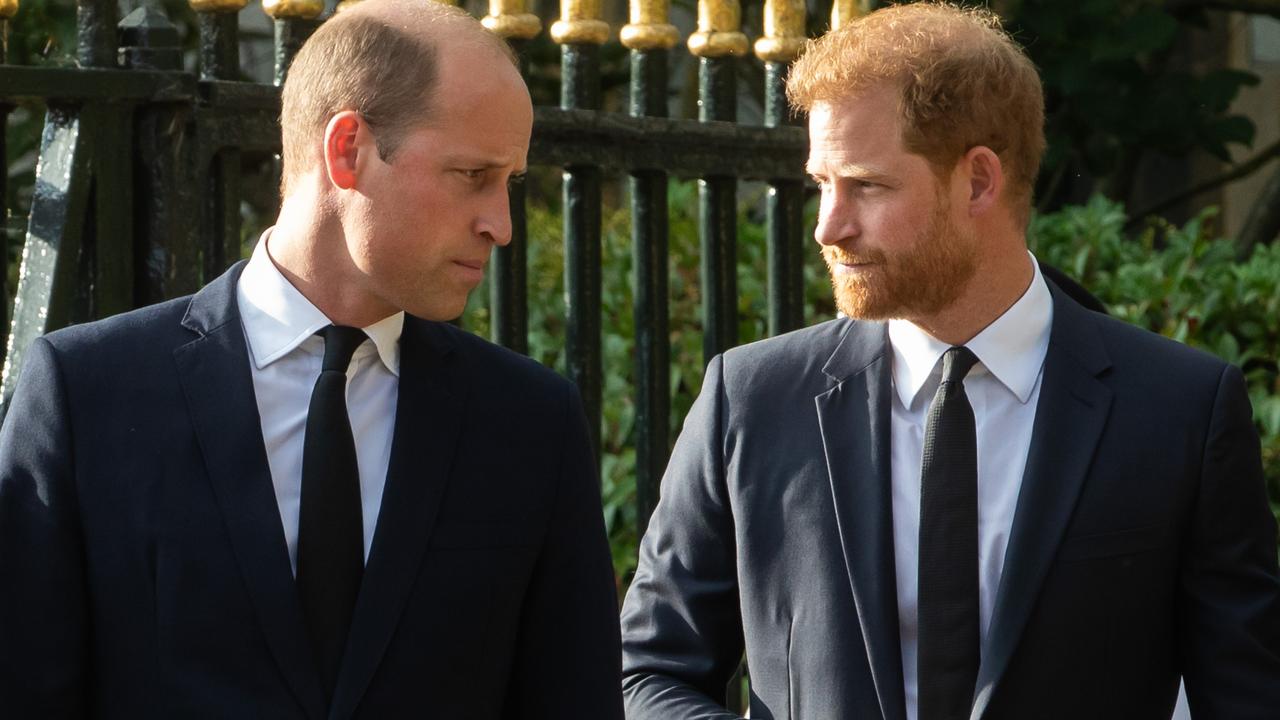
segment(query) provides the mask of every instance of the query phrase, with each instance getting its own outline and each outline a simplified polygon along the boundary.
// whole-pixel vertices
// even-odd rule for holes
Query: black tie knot
[[[967,347],[957,346],[947,350],[943,355],[942,382],[947,383],[962,382],[975,364],[978,362],[978,358]]]
[[[326,342],[322,364],[322,371],[334,371],[342,373],[346,372],[355,351],[368,337],[360,328],[344,326],[330,325],[316,332]]]

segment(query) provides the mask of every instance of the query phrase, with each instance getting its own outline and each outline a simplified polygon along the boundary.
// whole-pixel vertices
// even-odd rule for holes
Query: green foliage
[[[1280,248],[1260,245],[1246,262],[1236,262],[1233,241],[1215,236],[1216,209],[1205,211],[1182,227],[1159,223],[1150,226],[1135,239],[1124,234],[1126,216],[1122,206],[1097,196],[1086,205],[1039,217],[1032,222],[1030,243],[1039,258],[1071,274],[1108,306],[1114,316],[1212,353],[1244,369],[1262,443],[1263,461],[1274,509],[1280,518],[1280,362]]]

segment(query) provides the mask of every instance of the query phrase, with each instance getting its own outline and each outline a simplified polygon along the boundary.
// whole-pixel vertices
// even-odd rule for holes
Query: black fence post
[[[800,328],[803,324],[804,279],[802,245],[803,181],[792,179],[771,179],[767,201],[768,287],[768,331],[771,336]],[[755,53],[765,64],[765,124],[769,127],[785,126],[793,121],[786,97],[786,80],[789,64],[799,55],[805,41],[805,0],[766,0],[764,10],[764,35],[754,45]]]
[[[149,103],[137,111],[133,129],[136,145],[134,183],[139,200],[137,236],[132,257],[136,271],[133,289],[135,304],[144,305],[196,291],[201,283],[198,223],[191,222],[195,191],[189,175],[193,132],[190,103]],[[121,24],[121,62],[127,68],[181,72],[182,52],[178,30],[164,14],[149,6],[132,12]]]
[[[489,284],[490,336],[493,341],[517,352],[528,354],[527,262],[528,246],[525,184],[515,181],[509,187],[509,202],[512,225],[512,240],[507,246],[493,248]],[[537,16],[527,12],[525,0],[490,0],[490,15],[482,19],[482,24],[492,32],[506,40],[517,55],[522,76],[527,76],[528,66],[525,44],[542,30],[542,23]]]
[[[660,480],[669,457],[670,359],[668,278],[669,228],[667,195],[668,175],[663,168],[631,168],[630,183],[634,277],[635,366],[636,388],[636,457],[637,535],[642,537],[658,500]],[[630,114],[635,117],[667,117],[668,51],[679,41],[678,29],[668,23],[669,0],[631,0],[630,23],[621,29],[620,40],[631,51]]]
[[[287,75],[288,67],[304,42],[319,25],[318,17],[324,9],[324,0],[263,0],[263,11],[274,19],[274,81],[277,86],[283,85]]]
[[[5,172],[0,173],[0,348],[6,347],[9,328],[8,295],[8,241],[9,217],[7,176],[7,166]],[[18,12],[19,0],[0,0],[0,66],[8,64],[8,41],[11,18]],[[7,123],[9,115],[14,108],[11,104],[0,102],[0,158],[7,159]]]
[[[133,262],[132,132],[133,103],[108,100],[82,105],[85,129],[93,139],[89,144],[91,175],[89,209],[90,217],[84,228],[81,263],[86,285],[79,290],[86,300],[83,308],[72,321],[80,321],[104,317],[129,310],[133,307]],[[79,33],[79,61],[83,67],[117,68],[119,64],[117,6],[113,0],[80,2],[77,18]]]
[[[602,308],[601,191],[601,170],[598,165],[573,165],[566,166],[563,177],[565,254],[565,293],[567,301],[567,366],[570,378],[579,386],[585,406],[591,440],[598,462],[600,455],[602,372],[601,327]],[[562,45],[562,72],[561,107],[567,110],[600,109],[599,46],[608,38],[609,26],[600,20],[601,0],[562,0],[562,16],[551,28],[552,39]]]
[[[117,40],[116,31],[118,8],[117,0],[77,0],[77,61],[81,67],[114,67],[117,62]]]
[[[324,0],[263,0],[263,10],[274,20],[274,85],[282,87],[286,79],[289,66],[303,44],[321,23],[318,18],[324,8]],[[281,184],[282,168],[281,156],[276,156],[271,165],[274,183],[278,188]],[[278,205],[269,213],[273,218],[279,210]],[[342,4],[336,9],[341,10]]]
[[[699,218],[701,242],[701,284],[703,315],[703,362],[737,344],[736,191],[737,179],[730,175],[711,173],[703,176],[699,183]],[[735,122],[737,117],[736,58],[745,55],[748,49],[747,37],[740,31],[740,8],[737,0],[699,0],[698,32],[689,38],[688,45],[691,52],[700,58],[699,79],[699,120],[705,122]]]
[[[197,176],[204,179],[203,219],[201,223],[204,283],[211,280],[240,258],[240,208],[241,153],[238,147],[206,148],[207,153],[200,153],[201,161],[208,157],[208,165],[197,168]],[[205,81],[236,81],[240,75],[238,29],[238,12],[247,5],[247,0],[192,0],[192,6],[197,12],[200,41],[200,80]]]
[[[699,180],[699,219],[701,246],[701,285],[703,316],[703,363],[738,343],[737,255],[736,250],[737,228],[736,176],[708,173]],[[700,58],[699,77],[699,121],[704,122],[735,122],[737,118],[736,58],[748,52],[748,40],[741,30],[741,12],[738,0],[698,0],[698,31],[689,38],[688,45],[691,52]],[[744,664],[730,681],[726,693],[726,709],[741,713],[744,709],[743,696],[746,686]]]

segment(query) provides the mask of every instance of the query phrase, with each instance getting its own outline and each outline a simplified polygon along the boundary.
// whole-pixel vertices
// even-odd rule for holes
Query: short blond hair
[[[428,124],[437,110],[433,98],[439,83],[439,53],[442,39],[482,42],[516,65],[515,56],[505,42],[482,27],[479,22],[458,8],[424,0],[367,0],[323,23],[303,45],[291,64],[282,91],[280,124],[282,133],[282,194],[287,194],[290,181],[318,162],[318,151],[326,124],[337,113],[349,109],[359,113],[374,133],[378,154],[385,161],[389,161],[409,130]]]
[[[999,18],[989,10],[938,3],[917,3],[886,7],[808,43],[805,52],[791,69],[787,87],[788,98],[795,107],[808,113],[819,102],[833,103],[885,84],[900,87],[900,111],[904,147],[928,160],[939,174],[950,171],[971,147],[986,146],[999,156],[1007,178],[1006,197],[1018,220],[1024,223],[1029,215],[1033,188],[1045,146],[1043,89],[1036,68],[1018,44],[1002,28]]]

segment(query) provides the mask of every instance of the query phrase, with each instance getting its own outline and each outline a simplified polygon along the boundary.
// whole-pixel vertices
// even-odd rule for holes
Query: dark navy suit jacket
[[[975,693],[972,718],[990,720],[1168,720],[1183,674],[1196,720],[1275,720],[1280,717],[1280,590],[1275,527],[1263,486],[1258,443],[1241,371],[1207,355],[1084,309],[1054,288],[1054,317],[1030,449]],[[905,720],[893,549],[890,471],[891,353],[884,324],[843,319],[730,351],[712,361],[662,483],[662,497],[642,544],[639,567],[623,609],[624,688],[628,717],[634,720],[704,720],[736,717],[717,703],[745,651],[752,684],[751,717],[798,720]]]
[[[32,345],[0,437],[0,718],[26,718],[618,718],[621,714],[617,604],[595,473],[580,400],[573,385],[535,363],[451,327],[407,316],[401,340],[402,370],[386,489],[332,705],[328,711],[308,649],[260,429],[245,342],[234,295],[239,265],[194,296],[50,334]]]

